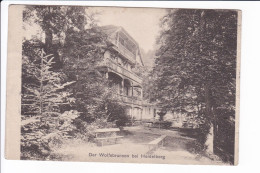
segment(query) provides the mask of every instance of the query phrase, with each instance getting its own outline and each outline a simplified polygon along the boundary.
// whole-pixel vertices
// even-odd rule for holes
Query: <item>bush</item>
[[[125,126],[130,123],[131,123],[131,117],[127,115],[121,115],[119,119],[117,121],[116,119],[116,123],[115,121],[117,127],[121,127]]]
[[[162,128],[167,129],[171,127],[172,123],[173,122],[167,121],[157,121],[153,123],[153,127],[155,127],[160,128],[158,127]]]
[[[131,118],[126,112],[126,106],[123,105],[118,102],[112,101],[107,103],[107,114],[108,116],[107,121],[110,122],[115,122],[116,126],[119,127],[126,126],[127,123],[130,122]]]
[[[52,113],[46,113],[41,116],[36,116],[25,119],[22,121],[21,134],[21,159],[45,160],[51,153],[53,151],[58,148],[62,145],[64,141],[72,137],[71,134],[72,131],[75,131],[76,127],[72,123],[73,120],[79,116],[78,111],[67,111],[62,114]]]

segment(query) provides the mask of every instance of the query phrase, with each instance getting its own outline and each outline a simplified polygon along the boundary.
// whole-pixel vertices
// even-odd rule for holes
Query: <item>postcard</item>
[[[6,158],[18,160],[78,161],[89,162],[153,163],[160,164],[238,165],[238,143],[240,64],[241,11],[233,9],[193,9],[106,7],[48,5],[9,5],[8,34],[7,96],[6,119]]]

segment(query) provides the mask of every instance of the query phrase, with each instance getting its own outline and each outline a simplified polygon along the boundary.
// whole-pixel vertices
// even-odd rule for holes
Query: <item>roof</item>
[[[131,41],[139,47],[139,45],[132,37],[124,28],[120,26],[110,25],[106,25],[104,26],[103,26],[98,27],[108,35],[110,35],[114,33],[115,32],[119,31],[123,32],[126,36],[130,38]]]
[[[121,28],[118,26],[111,25],[108,25],[104,26],[98,27],[107,34],[110,35],[115,32],[119,30]]]
[[[116,32],[121,31],[130,38],[130,40],[134,42],[137,46],[138,50],[138,54],[139,54],[142,65],[144,65],[142,58],[142,56],[140,52],[139,44],[136,41],[124,28],[120,26],[110,25],[106,25],[104,26],[97,27],[102,30],[101,31],[105,32],[108,36],[111,35]]]

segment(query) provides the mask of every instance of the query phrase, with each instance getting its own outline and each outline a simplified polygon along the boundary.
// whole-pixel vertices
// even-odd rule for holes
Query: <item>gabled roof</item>
[[[100,29],[108,35],[110,35],[115,32],[121,29],[120,28],[119,26],[109,25],[105,25],[107,26],[103,26],[99,27]]]
[[[101,26],[99,27],[101,30],[102,31],[109,36],[116,32],[121,31],[130,38],[130,40],[136,44],[137,45],[138,53],[139,54],[142,65],[144,65],[142,58],[142,54],[141,56],[139,45],[134,39],[124,28],[120,26],[110,25],[104,25],[106,26]]]

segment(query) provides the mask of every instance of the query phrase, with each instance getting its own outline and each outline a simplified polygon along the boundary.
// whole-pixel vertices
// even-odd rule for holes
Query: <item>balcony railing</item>
[[[124,46],[116,39],[110,39],[110,42],[114,44],[114,49],[115,49],[129,60],[133,62],[134,63],[136,59],[136,55],[130,51]]]
[[[136,57],[135,58],[135,54],[134,54],[126,48],[125,48],[119,41],[117,45],[120,53],[128,58],[129,60],[134,61],[135,61]]]
[[[131,97],[133,96],[118,95],[118,96],[120,100],[121,101],[125,103],[137,105],[142,105],[142,99],[141,98]]]
[[[140,84],[141,84],[142,80],[141,78],[132,72],[131,72],[128,70],[124,68],[120,65],[116,63],[109,59],[107,59],[105,60],[100,62],[99,65],[101,66],[105,66],[109,68],[113,71],[133,80]]]

